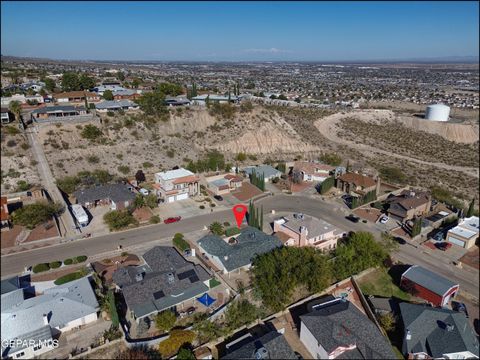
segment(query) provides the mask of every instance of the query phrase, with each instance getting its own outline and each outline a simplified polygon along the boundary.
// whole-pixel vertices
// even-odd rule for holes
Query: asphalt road
[[[88,239],[84,239],[10,255],[2,256],[1,269],[2,278],[22,272],[26,266],[30,266],[38,263],[64,259],[74,256],[82,255],[93,256],[106,252],[115,251],[119,244],[130,250],[136,246],[157,240],[164,245],[165,239],[172,238],[176,232],[187,233],[200,230],[214,221],[235,223],[232,210],[225,210],[182,220],[178,223],[154,225]],[[354,223],[344,218],[348,212],[338,206],[316,199],[300,196],[275,195],[258,202],[257,207],[262,205],[265,213],[276,211],[301,212],[321,218],[346,231],[370,231],[378,236],[380,232],[374,224]],[[479,272],[469,268],[459,269],[450,264],[448,259],[437,253],[429,253],[420,248],[407,244],[399,246],[399,250],[392,256],[406,264],[417,264],[423,266],[460,284],[460,289],[478,298],[478,292]]]

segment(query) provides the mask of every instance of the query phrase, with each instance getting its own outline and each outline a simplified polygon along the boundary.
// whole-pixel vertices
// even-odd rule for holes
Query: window
[[[21,357],[25,355],[25,352],[22,351],[22,352],[16,354],[15,357],[17,358]]]
[[[42,345],[40,344],[36,345],[38,346],[33,347],[33,351],[36,351],[41,349],[42,347]]]

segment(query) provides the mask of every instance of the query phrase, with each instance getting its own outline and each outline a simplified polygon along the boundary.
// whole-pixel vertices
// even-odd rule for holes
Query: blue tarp
[[[197,300],[207,307],[208,307],[216,301],[216,299],[214,299],[207,294],[209,293],[206,293],[200,297],[197,298]]]

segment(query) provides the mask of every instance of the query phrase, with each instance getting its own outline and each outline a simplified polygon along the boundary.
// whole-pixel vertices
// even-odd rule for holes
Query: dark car
[[[177,222],[181,220],[181,217],[179,216],[177,217],[170,217],[164,220],[164,223],[167,224],[173,223]]]
[[[445,251],[448,250],[451,246],[452,248],[452,244],[447,242],[440,242],[435,244],[438,249],[442,251]]]
[[[348,215],[350,216],[346,216],[346,220],[347,219],[355,223],[358,223],[360,219],[357,217],[353,215]]]
[[[394,240],[400,244],[402,244],[402,245],[406,244],[406,240],[402,239],[404,238],[399,237],[395,237]]]
[[[214,199],[215,199],[219,201],[223,201],[223,197],[219,195],[215,195],[214,197],[213,195]]]
[[[452,308],[454,311],[463,312],[465,315],[467,319],[469,317],[466,306],[465,304],[460,302],[454,301],[452,301],[451,306],[452,304]]]

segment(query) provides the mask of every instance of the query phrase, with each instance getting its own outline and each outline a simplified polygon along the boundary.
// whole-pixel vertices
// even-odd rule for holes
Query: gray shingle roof
[[[131,101],[126,99],[121,99],[123,100],[117,100],[103,101],[99,103],[95,104],[96,109],[104,110],[107,109],[119,109],[138,106],[137,104]]]
[[[1,291],[1,295],[5,294],[9,292],[14,291],[20,288],[20,285],[18,276],[14,276],[14,277],[2,280],[1,281],[0,285]]]
[[[479,357],[479,345],[478,340],[464,313],[453,311],[448,309],[434,308],[423,305],[419,305],[406,303],[400,303],[400,308],[401,316],[405,333],[409,329],[411,336],[410,340],[405,339],[402,350],[406,353],[424,352],[435,358],[442,357],[443,354],[468,351]],[[449,332],[445,324],[453,325],[453,329]]]
[[[32,114],[43,114],[55,112],[67,112],[80,111],[84,111],[86,110],[84,106],[78,106],[64,105],[61,105],[57,106],[51,106],[45,107],[32,111]]]
[[[211,277],[204,268],[187,261],[172,247],[156,246],[145,253],[143,257],[147,264],[139,267],[125,267],[114,272],[112,279],[122,290],[125,301],[130,309],[134,312],[136,317],[141,317],[157,311],[161,311],[196,296],[200,295],[210,289],[203,283]],[[173,282],[169,281],[169,273],[173,275]],[[136,274],[144,274],[137,279]]]
[[[424,268],[417,265],[413,265],[402,274],[402,278],[403,277],[433,292],[437,294],[442,296],[450,289],[457,284],[429,270]]]
[[[361,312],[352,304],[348,301],[339,301],[326,304],[304,315],[300,316],[301,321],[309,330],[326,351],[330,352],[340,346],[347,346],[355,343],[357,348],[353,354],[344,353],[342,358],[358,358],[359,353],[363,359],[392,359],[396,358],[394,353],[390,344],[375,325]]]
[[[115,202],[131,201],[135,198],[135,194],[129,190],[128,186],[124,184],[108,184],[106,185],[96,186],[92,188],[78,190],[73,193],[79,204],[84,204],[88,202],[93,202],[98,200],[109,199]]]
[[[244,168],[243,171],[249,175],[254,172],[255,172],[257,176],[262,176],[263,174],[266,179],[273,177],[279,177],[283,174],[278,170],[269,165],[261,165],[257,166],[252,166]]]
[[[242,342],[228,353],[228,354],[220,359],[256,359],[255,355],[255,351],[263,346],[268,350],[268,359],[298,359],[283,335],[275,331],[272,331],[259,338],[255,337],[251,337]]]
[[[258,229],[251,227],[245,227],[236,238],[237,244],[229,244],[220,237],[215,235],[208,235],[203,237],[197,241],[198,245],[202,247],[205,252],[211,255],[218,257],[227,271],[231,271],[250,264],[255,256],[268,252],[278,247],[282,246],[282,242],[275,236],[266,234]]]
[[[15,343],[12,343],[12,347],[3,345],[7,345],[2,343],[2,357],[6,357],[10,353],[16,352],[29,347],[28,342],[32,340],[36,342],[43,342],[52,338],[51,326],[47,325],[44,326],[39,328],[28,332],[19,336],[17,339],[18,340],[22,341],[22,343],[18,343],[16,346]]]

